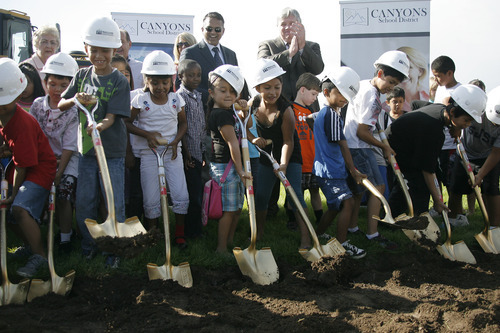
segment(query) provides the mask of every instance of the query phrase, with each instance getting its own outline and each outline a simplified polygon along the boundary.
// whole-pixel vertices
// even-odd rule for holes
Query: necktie
[[[216,66],[216,68],[224,64],[220,56],[219,49],[216,47],[213,48],[214,54],[214,59]]]

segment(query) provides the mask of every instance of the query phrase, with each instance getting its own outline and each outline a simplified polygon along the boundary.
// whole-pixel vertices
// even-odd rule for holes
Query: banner
[[[411,66],[409,79],[401,84],[405,91],[407,101],[418,99],[428,100],[429,83],[430,23],[430,0],[386,1],[371,1],[356,0],[352,1],[340,1],[341,11],[341,59],[342,65],[351,67],[360,75],[361,79],[369,79],[373,77],[375,71],[373,64],[378,57],[386,51],[399,49],[407,54]],[[405,103],[404,110],[410,111],[409,103]]]
[[[132,46],[129,52],[130,57],[142,61],[147,54],[154,50],[162,50],[173,56],[173,45],[178,34],[185,32],[193,33],[193,22],[194,16],[188,15],[153,14],[112,12],[111,15],[113,19],[118,25],[122,29],[126,30],[129,34],[132,42]]]

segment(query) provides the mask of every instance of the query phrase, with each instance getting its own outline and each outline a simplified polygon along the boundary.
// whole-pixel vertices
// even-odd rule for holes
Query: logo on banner
[[[115,19],[115,22],[119,25],[120,29],[126,30],[131,36],[137,36],[138,34],[137,26],[138,24],[137,20],[131,20]]]
[[[343,25],[346,26],[358,25],[367,26],[369,25],[369,21],[368,8],[354,9],[348,8],[344,8],[343,11]]]

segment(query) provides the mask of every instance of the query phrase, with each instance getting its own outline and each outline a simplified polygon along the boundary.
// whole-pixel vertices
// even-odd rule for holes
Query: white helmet
[[[90,22],[90,23],[84,31],[83,40],[85,43],[92,46],[108,48],[118,48],[122,45],[121,41],[121,37],[119,27],[116,22],[111,19],[107,17],[100,17]]]
[[[213,75],[221,77],[225,80],[234,88],[238,95],[240,94],[244,86],[244,78],[239,67],[231,65],[222,65],[218,67],[209,73],[209,79],[211,82],[214,80]]]
[[[79,69],[79,67],[75,59],[71,56],[65,53],[60,52],[49,57],[40,73],[52,74],[69,77],[73,77]]]
[[[27,79],[18,66],[12,59],[6,58],[2,58],[0,61],[0,105],[5,105],[9,104],[15,100],[25,89],[27,85]]]
[[[144,59],[142,68],[141,73],[148,75],[174,75],[176,72],[175,65],[172,59],[168,54],[163,51],[159,50],[155,50],[148,54]]]
[[[481,123],[481,117],[484,110],[486,106],[487,98],[486,94],[483,90],[476,86],[471,84],[464,84],[466,85],[461,85],[452,91],[450,95],[457,104],[471,116],[476,122]]]
[[[485,110],[487,118],[492,122],[498,125],[500,125],[500,85],[492,90],[488,93],[488,98],[486,106],[486,110]]]
[[[343,66],[331,72],[326,76],[336,87],[343,96],[351,103],[354,98],[359,91],[360,83],[359,85],[360,78],[358,74],[352,69],[349,67]]]
[[[388,51],[384,53],[375,61],[374,66],[376,68],[378,64],[388,66],[398,71],[403,74],[408,79],[410,64],[407,56],[403,51],[398,51],[392,50],[394,51]]]
[[[257,73],[254,79],[254,87],[278,77],[286,73],[276,62],[270,59],[262,58],[257,59]]]

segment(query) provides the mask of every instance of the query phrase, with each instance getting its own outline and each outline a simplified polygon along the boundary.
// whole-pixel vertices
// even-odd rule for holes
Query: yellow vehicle
[[[33,53],[32,38],[32,28],[29,16],[25,13],[15,10],[10,10],[0,9],[0,57],[8,57],[17,62],[20,62],[30,57]]]

